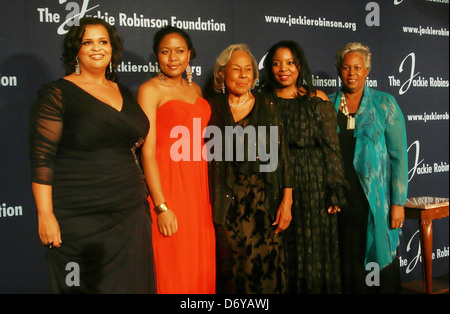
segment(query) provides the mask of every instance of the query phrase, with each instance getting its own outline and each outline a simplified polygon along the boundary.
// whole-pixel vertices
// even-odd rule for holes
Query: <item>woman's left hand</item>
[[[341,210],[341,208],[337,205],[333,205],[335,206],[330,206],[328,209],[328,214],[335,214],[340,212]]]
[[[394,229],[402,228],[404,223],[405,217],[404,207],[402,206],[395,205],[391,205],[391,228]]]
[[[289,225],[292,220],[292,215],[291,210],[292,202],[287,201],[286,202],[284,198],[280,205],[277,212],[275,221],[272,225],[277,226],[275,233],[276,234],[283,231],[287,229]]]

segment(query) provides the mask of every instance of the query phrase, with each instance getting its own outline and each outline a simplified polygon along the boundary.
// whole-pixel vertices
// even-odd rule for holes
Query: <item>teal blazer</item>
[[[372,89],[366,86],[364,90],[360,105],[355,115],[355,125],[354,136],[356,140],[353,164],[368,201],[370,208],[369,212],[366,245],[365,265],[371,262],[376,262],[381,269],[390,264],[396,256],[401,229],[390,229],[390,204],[403,206],[407,199],[408,176],[407,145],[406,129],[403,115],[394,97],[389,94]],[[328,96],[335,106],[338,111],[341,97],[341,91]]]

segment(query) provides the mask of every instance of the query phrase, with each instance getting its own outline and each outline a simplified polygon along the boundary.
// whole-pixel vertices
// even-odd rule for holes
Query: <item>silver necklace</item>
[[[344,93],[342,91],[341,99],[341,103],[340,103],[342,110],[341,110],[344,115],[347,116],[347,129],[354,129],[355,127],[355,117],[351,116],[349,113]]]
[[[229,103],[229,106],[234,107],[232,108],[236,108],[239,107],[247,101],[249,95],[249,91],[248,90],[245,98],[241,103],[239,103],[234,105]]]

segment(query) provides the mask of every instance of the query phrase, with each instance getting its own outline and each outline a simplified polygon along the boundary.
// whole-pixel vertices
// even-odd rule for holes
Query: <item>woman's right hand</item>
[[[59,224],[54,214],[52,213],[47,213],[45,214],[38,214],[38,230],[40,239],[42,243],[47,247],[50,242],[53,247],[60,247],[62,242],[61,240],[61,236]]]
[[[158,214],[157,219],[158,228],[160,233],[165,236],[168,237],[174,235],[177,231],[178,227],[177,218],[174,212],[169,209],[168,210],[162,213]]]

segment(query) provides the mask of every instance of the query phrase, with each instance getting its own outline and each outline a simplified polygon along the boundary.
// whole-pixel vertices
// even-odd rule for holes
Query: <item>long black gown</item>
[[[151,221],[147,199],[148,193],[136,150],[149,129],[149,122],[131,92],[123,86],[119,85],[123,100],[121,112],[100,101],[70,81],[60,79],[42,87],[31,110],[30,121],[30,156],[33,182],[52,186],[54,213],[60,226],[62,241],[61,247],[47,250],[51,293],[155,293],[155,285],[151,230]]]
[[[294,178],[296,187],[293,192],[292,221],[284,236],[288,261],[288,270],[289,293],[341,293],[340,264],[338,238],[337,217],[327,213],[328,206],[337,205],[341,206],[346,203],[342,193],[346,187],[337,131],[336,112],[331,102],[325,101],[318,97],[307,98],[302,96],[292,99],[285,99],[272,96],[281,114],[286,132]]]

